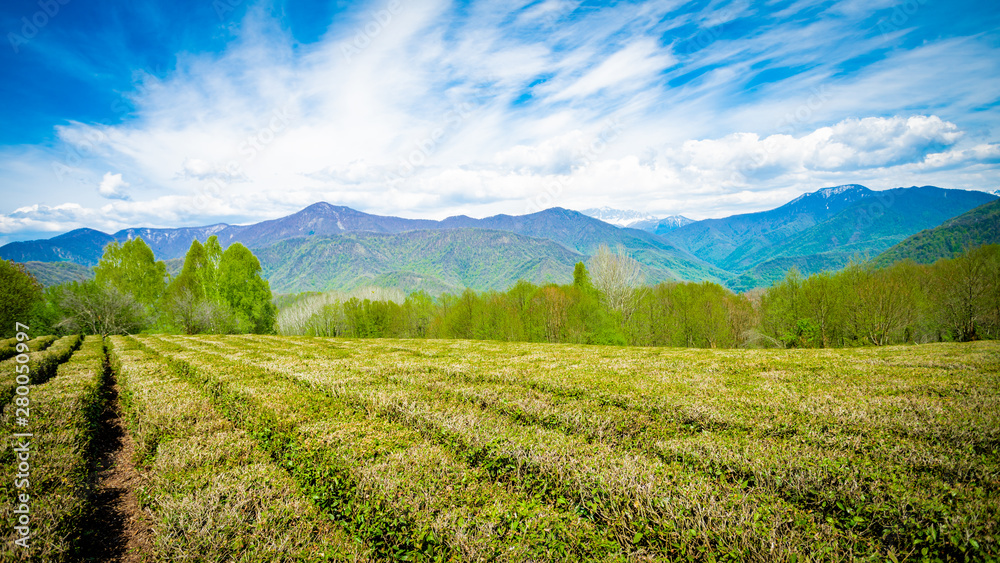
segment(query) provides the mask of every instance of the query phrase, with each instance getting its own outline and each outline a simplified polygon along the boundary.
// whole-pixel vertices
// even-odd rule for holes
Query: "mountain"
[[[694,221],[679,215],[675,215],[659,218],[649,214],[632,210],[620,210],[606,207],[586,209],[580,212],[586,215],[595,218],[601,221],[621,227],[625,227],[643,230],[660,236]]]
[[[995,198],[984,192],[944,189],[931,186],[904,188],[875,192],[857,184],[822,189],[799,197],[785,205],[769,211],[695,222],[667,234],[665,239],[721,268],[738,275],[729,285],[737,291],[767,285],[783,277],[788,268],[794,265],[805,274],[844,267],[853,256],[871,256],[879,253],[922,229],[929,228]]]
[[[289,238],[255,251],[273,290],[277,292],[321,291],[334,289],[347,290],[366,285],[397,287],[405,292],[422,289],[432,293],[463,290],[466,286],[477,290],[505,289],[520,279],[541,283],[549,282],[566,283],[571,282],[574,263],[587,258],[551,241],[526,237],[507,232],[473,229],[451,229],[385,233],[359,232],[340,235]]]
[[[51,239],[10,244],[0,248],[0,256],[23,262],[33,260],[48,262],[68,261],[87,266],[96,266],[108,242],[142,237],[158,257],[176,270],[193,239],[205,240],[212,235],[218,236],[223,247],[238,241],[258,253],[269,255],[268,272],[277,276],[278,287],[292,291],[304,290],[324,285],[315,266],[309,264],[300,275],[293,274],[294,264],[303,260],[287,255],[293,247],[281,242],[294,239],[302,239],[298,244],[314,239],[318,241],[311,251],[328,256],[328,247],[346,249],[334,237],[358,234],[350,240],[359,241],[361,235],[398,235],[376,245],[382,254],[405,264],[406,260],[384,245],[391,244],[398,248],[411,248],[407,240],[425,240],[427,232],[464,230],[499,231],[519,235],[512,244],[539,260],[536,270],[525,270],[523,256],[515,252],[498,253],[496,267],[509,272],[534,272],[529,279],[540,279],[536,274],[567,265],[565,260],[556,260],[546,247],[538,246],[537,241],[553,242],[578,260],[584,260],[601,245],[622,246],[643,265],[643,271],[649,282],[686,279],[724,281],[726,273],[674,247],[669,243],[645,231],[616,227],[574,211],[555,208],[524,216],[499,215],[482,219],[458,216],[439,221],[369,215],[346,207],[317,203],[286,217],[243,226],[221,224],[173,229],[129,228],[110,235],[92,230],[78,230]],[[405,267],[390,269],[383,263],[373,266],[366,254],[356,255],[352,264],[338,263],[344,275],[335,275],[327,268],[323,273],[347,290],[348,275],[361,276],[366,280],[388,275],[384,282],[411,287],[419,285],[410,274],[429,281],[425,289],[452,287],[464,280],[463,263],[475,260],[477,248],[452,245],[455,261],[444,260],[460,270],[429,271],[427,263],[416,269]],[[467,233],[462,238],[472,245],[481,243]],[[568,262],[567,276],[571,273],[574,262]],[[281,260],[283,256],[292,261],[290,266]],[[375,244],[369,236],[364,244]],[[474,276],[478,285],[486,286]]]
[[[630,226],[633,228],[640,229],[658,235],[664,235],[683,226],[693,223],[693,220],[683,216],[678,215],[674,215],[658,219],[654,219],[639,221]]]
[[[582,210],[581,213],[607,223],[622,227],[632,227],[637,223],[643,221],[656,220],[655,216],[642,212],[631,210],[620,210],[605,206],[598,208],[593,208]]]
[[[965,249],[988,244],[1000,244],[1000,200],[995,200],[947,221],[934,228],[924,230],[907,238],[873,259],[873,264],[877,266],[887,266],[904,259],[911,259],[919,263],[930,264],[941,258],[951,258],[960,253]]]
[[[860,185],[844,185],[808,193],[770,211],[692,222],[682,217],[659,219],[651,231],[617,226],[576,211],[554,208],[522,216],[500,215],[478,219],[465,216],[449,217],[441,221],[380,216],[319,202],[291,215],[250,225],[214,225],[173,229],[129,228],[110,235],[90,229],[80,229],[46,240],[16,242],[0,247],[0,257],[22,262],[61,262],[95,266],[107,243],[141,236],[172,271],[178,271],[191,240],[218,236],[224,247],[239,241],[257,253],[276,291],[343,289],[374,283],[408,290],[423,289],[433,293],[465,287],[501,288],[520,277],[538,282],[567,280],[574,263],[593,255],[601,245],[623,248],[641,264],[646,283],[674,280],[721,282],[738,291],[769,285],[794,265],[805,274],[843,267],[853,256],[875,256],[908,237],[998,198],[985,192],[943,189],[931,186],[902,188],[877,192]],[[77,268],[33,265],[47,280],[74,279],[85,273]],[[604,208],[596,210],[609,220],[616,210]]]
[[[832,188],[826,188],[810,194],[805,194],[778,208],[762,212],[736,215],[722,219],[708,219],[695,222],[677,229],[663,236],[678,247],[700,257],[710,263],[728,270],[743,270],[750,266],[742,263],[744,257],[761,248],[766,248],[833,216],[852,204],[875,193],[865,187],[858,185],[846,185]]]
[[[0,258],[21,262],[37,261],[42,262],[71,262],[86,266],[96,265],[103,252],[104,246],[115,240],[112,236],[96,230],[84,228],[74,230],[50,239],[13,242],[0,247]]]
[[[536,238],[545,238],[559,243],[569,249],[584,255],[593,255],[602,243],[612,247],[623,246],[631,256],[646,267],[647,282],[653,283],[666,280],[723,281],[729,277],[727,273],[676,247],[668,241],[641,230],[617,227],[574,211],[556,207],[524,216],[499,215],[482,219],[472,219],[464,216],[448,218],[441,222],[442,228],[476,228],[505,231]]]

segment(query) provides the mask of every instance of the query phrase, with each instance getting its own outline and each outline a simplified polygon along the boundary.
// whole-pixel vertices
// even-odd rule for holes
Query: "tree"
[[[609,308],[621,314],[623,322],[627,321],[634,311],[638,295],[635,289],[642,284],[641,266],[638,262],[629,256],[622,245],[618,245],[616,253],[612,253],[607,245],[602,244],[591,260],[591,267],[593,284],[600,292]]]
[[[195,238],[187,251],[181,272],[168,286],[167,292],[169,299],[177,299],[181,294],[188,295],[196,300],[206,299],[208,292],[206,288],[207,277],[214,280],[214,274],[205,271],[214,267],[210,262],[204,246]]]
[[[850,325],[855,337],[877,346],[889,344],[896,335],[907,327],[913,321],[916,309],[915,302],[915,281],[908,273],[906,263],[898,263],[887,269],[874,269],[857,265],[849,266],[845,271],[848,284],[848,298],[854,302],[849,317]]]
[[[989,316],[991,307],[990,298],[996,284],[996,269],[992,266],[995,250],[993,246],[982,246],[974,249],[969,249],[953,259],[943,259],[935,264],[936,280],[932,294],[938,310],[955,339],[959,341],[970,341],[978,338],[981,327]]]
[[[219,262],[217,291],[220,298],[235,314],[240,320],[246,322],[250,331],[256,333],[273,333],[276,316],[276,308],[272,302],[272,294],[268,282],[260,276],[262,269],[259,261],[253,253],[240,243],[234,243],[225,250]]]
[[[138,302],[152,311],[165,292],[167,275],[165,264],[161,261],[157,262],[152,251],[141,238],[136,238],[120,244],[116,241],[106,245],[103,255],[95,269],[95,281],[100,285],[115,287],[120,292],[130,294]]]
[[[782,342],[784,346],[788,347],[805,345],[808,338],[805,333],[809,323],[799,323],[803,320],[802,295],[803,279],[797,268],[793,267],[786,274],[784,280],[768,288],[761,301],[762,317],[762,328],[765,334]]]
[[[13,336],[16,332],[15,323],[19,322],[30,326],[32,311],[42,303],[43,289],[41,285],[23,264],[18,263],[8,260],[0,260],[0,320],[3,324],[0,328],[0,334],[5,338]]]
[[[68,314],[59,324],[60,328],[76,333],[96,334],[105,336],[113,334],[127,334],[140,331],[147,321],[146,310],[131,294],[123,292],[111,285],[103,285],[92,280],[84,282],[74,282],[63,287],[59,299],[59,306]]]
[[[808,337],[807,344],[816,347],[830,347],[835,334],[842,325],[842,293],[834,275],[825,272],[811,276],[802,283],[801,292],[802,312],[808,317],[815,328],[815,332]]]

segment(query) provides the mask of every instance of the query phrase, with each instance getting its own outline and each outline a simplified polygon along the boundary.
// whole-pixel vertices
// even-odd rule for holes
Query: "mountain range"
[[[665,217],[658,217],[642,212],[631,210],[621,210],[608,207],[585,209],[581,213],[613,225],[643,230],[654,234],[661,235],[677,228],[693,222],[693,220],[680,215],[673,215]]]
[[[729,287],[738,291],[769,285],[784,276],[791,267],[797,267],[804,275],[841,268],[854,259],[868,260],[921,230],[934,227],[955,216],[996,199],[994,195],[979,191],[951,190],[928,186],[875,191],[859,185],[843,185],[805,194],[780,207],[767,211],[699,221],[679,228],[664,235],[664,239],[713,265],[734,275],[728,282]]]
[[[794,265],[804,273],[840,268],[855,256],[874,256],[913,235],[998,198],[993,194],[928,186],[876,191],[857,185],[844,185],[806,194],[774,210],[695,222],[680,216],[662,218],[607,208],[579,212],[556,207],[524,216],[498,215],[481,219],[458,215],[440,221],[380,216],[322,202],[285,217],[249,225],[217,225],[177,228],[128,228],[112,234],[82,228],[45,240],[15,242],[0,247],[0,257],[26,263],[45,285],[82,277],[99,261],[106,243],[140,237],[152,248],[157,258],[167,260],[169,271],[176,271],[192,240],[217,236],[224,247],[237,241],[254,250],[275,292],[290,292],[347,289],[371,284],[411,291],[422,289],[434,294],[469,287],[477,290],[504,289],[521,278],[537,283],[570,281],[574,262],[585,261],[603,244],[622,247],[641,264],[647,284],[670,280],[716,281],[738,291],[771,284]],[[614,224],[587,215],[598,214]]]

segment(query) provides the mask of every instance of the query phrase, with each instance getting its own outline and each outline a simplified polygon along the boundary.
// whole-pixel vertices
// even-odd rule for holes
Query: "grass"
[[[457,341],[358,340],[260,336],[163,336],[111,337],[107,346],[141,483],[136,491],[152,530],[154,561],[998,561],[1000,553],[1000,344],[990,342],[833,350],[690,350]],[[80,520],[89,508],[87,471],[96,416],[104,401],[106,349],[99,338],[66,337],[30,355],[33,441],[32,513],[36,560],[73,560]],[[16,402],[4,408],[4,428],[13,433]],[[8,489],[2,513],[11,530],[13,499]],[[13,451],[5,449],[0,464],[13,473]],[[7,541],[0,561],[18,556]]]
[[[120,398],[127,426],[136,443],[136,460],[144,482],[138,495],[153,524],[154,559],[160,561],[196,560],[201,561],[367,561],[364,546],[352,540],[321,516],[288,475],[259,450],[245,431],[236,428],[215,410],[201,390],[176,375],[162,359],[141,349],[134,340],[113,336],[112,364],[120,387]]]
[[[212,393],[214,403],[238,425],[273,425],[279,446],[264,447],[280,460],[294,449],[309,450],[311,470],[289,469],[305,490],[318,487],[314,472],[329,469],[345,488],[320,494],[320,507],[340,521],[346,532],[373,545],[374,555],[487,560],[510,548],[509,559],[828,560],[992,560],[998,557],[1000,414],[1000,347],[996,343],[815,351],[715,351],[453,341],[359,340],[235,336],[227,337],[142,337],[142,341],[173,361],[176,369]],[[483,499],[532,508],[513,521],[542,519],[551,534],[503,535],[511,519]],[[367,518],[389,522],[388,514],[403,516],[378,534],[349,520],[359,512],[360,498]],[[487,523],[470,535],[469,521]],[[434,542],[416,542],[430,530]]]
[[[89,507],[89,472],[97,421],[103,405],[104,351],[102,338],[91,336],[80,344],[80,337],[67,337],[58,341],[46,351],[32,354],[41,356],[28,364],[54,372],[45,381],[31,386],[26,410],[15,400],[4,409],[3,427],[6,434],[30,432],[30,468],[27,487],[4,487],[0,521],[5,523],[6,540],[0,550],[0,560],[63,561],[75,556],[75,542]],[[30,524],[29,550],[25,550],[13,543],[18,536],[13,530],[17,516],[12,510],[21,503],[16,495],[29,494]],[[12,447],[6,447],[0,456],[0,463],[6,475],[15,476],[18,461]],[[16,424],[17,416],[29,420],[26,427]],[[14,445],[22,441],[11,438]],[[59,359],[69,360],[57,365]]]

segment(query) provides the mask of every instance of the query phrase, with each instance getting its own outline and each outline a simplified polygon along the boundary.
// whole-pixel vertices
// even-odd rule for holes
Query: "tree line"
[[[514,341],[693,347],[833,347],[1000,338],[1000,245],[987,245],[966,251],[954,259],[945,259],[928,266],[906,261],[878,269],[858,260],[841,271],[802,276],[793,268],[782,281],[766,289],[737,294],[714,282],[668,282],[646,287],[641,283],[640,266],[621,249],[615,254],[603,246],[589,264],[577,263],[572,284],[535,285],[522,280],[506,291],[447,293],[435,299],[423,292],[391,296],[309,294],[287,303],[278,314],[279,333],[353,337],[460,338]]]
[[[51,333],[122,334],[142,332],[194,333],[274,333],[276,310],[268,282],[262,278],[259,260],[243,244],[235,243],[223,250],[216,236],[211,236],[204,245],[195,239],[186,254],[182,269],[175,278],[168,275],[165,263],[157,260],[149,246],[140,238],[109,243],[96,267],[94,280],[67,283],[44,289],[22,265],[0,260],[0,276],[4,289],[0,303],[2,316],[9,319],[28,318],[35,334]]]
[[[614,252],[602,246],[588,264],[577,263],[571,284],[534,284],[522,280],[505,291],[446,293],[435,298],[423,291],[406,295],[395,289],[368,288],[348,293],[309,293],[273,297],[256,256],[238,242],[223,250],[215,236],[204,243],[193,241],[179,274],[172,279],[141,238],[109,245],[95,271],[95,280],[42,289],[21,266],[6,261],[0,271],[6,290],[0,303],[6,318],[28,315],[53,332],[123,333],[132,332],[234,333],[247,332],[353,337],[444,338],[595,344],[721,348],[740,347],[833,347],[1000,338],[1000,245],[984,245],[925,266],[907,260],[881,269],[859,260],[840,271],[803,276],[793,269],[773,287],[737,294],[714,282],[668,282],[650,286],[643,285],[640,265],[620,247]],[[14,305],[35,302],[30,311],[16,312]]]

